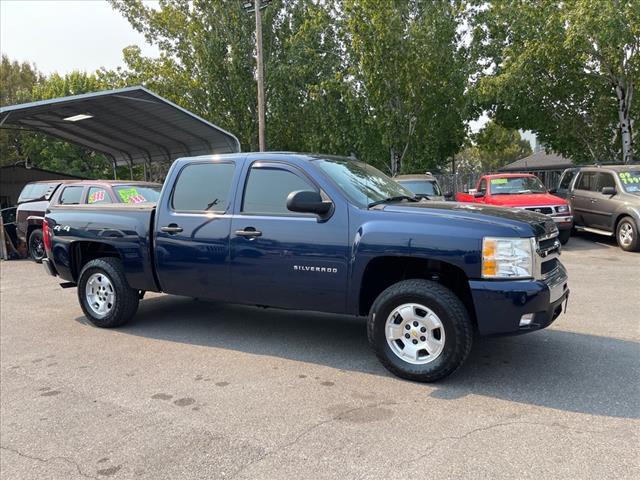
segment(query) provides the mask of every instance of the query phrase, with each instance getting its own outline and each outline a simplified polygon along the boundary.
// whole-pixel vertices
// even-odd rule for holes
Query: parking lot
[[[41,266],[27,261],[3,262],[1,292],[1,476],[6,479],[157,478],[311,479],[324,478],[640,478],[640,255],[620,251],[613,241],[586,234],[572,239],[561,257],[569,271],[571,294],[568,311],[547,330],[517,337],[477,340],[464,368],[437,384],[416,384],[393,377],[378,362],[367,343],[363,319],[218,304],[160,295],[147,295],[134,322],[116,330],[100,330],[87,323],[77,302],[75,289],[60,289],[58,280],[45,275]]]

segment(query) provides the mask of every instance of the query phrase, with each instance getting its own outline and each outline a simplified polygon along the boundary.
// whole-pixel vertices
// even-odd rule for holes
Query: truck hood
[[[561,198],[548,193],[542,194],[528,194],[506,195],[492,195],[490,198],[491,203],[495,205],[514,207],[546,206],[555,205],[563,205],[567,204],[567,201]]]
[[[554,221],[545,215],[521,209],[506,208],[488,205],[475,204],[456,202],[442,202],[423,201],[412,203],[398,203],[385,205],[382,209],[386,212],[393,213],[415,214],[444,217],[455,220],[489,224],[513,229],[521,236],[526,236],[527,230],[537,237],[557,233],[557,228]]]

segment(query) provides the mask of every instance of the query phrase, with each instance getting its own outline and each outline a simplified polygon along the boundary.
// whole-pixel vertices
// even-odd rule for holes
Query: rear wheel
[[[617,224],[616,235],[617,241],[621,249],[628,251],[638,251],[640,248],[640,244],[637,225],[631,217],[625,217]]]
[[[35,262],[40,263],[43,259],[45,255],[45,251],[43,235],[43,231],[40,229],[35,229],[30,233],[28,240],[28,251],[30,256]]]
[[[562,245],[565,245],[569,240],[571,236],[572,231],[571,229],[567,229],[565,230],[561,230],[559,233],[559,240]]]
[[[136,313],[139,302],[139,291],[130,287],[127,283],[122,265],[119,259],[108,257],[91,260],[85,265],[81,272],[77,290],[80,304],[85,315],[95,326],[106,328],[117,327],[127,322]]]
[[[451,374],[463,364],[470,352],[473,336],[473,329],[466,308],[455,294],[445,287],[433,281],[421,280],[406,280],[393,285],[381,293],[372,306],[368,321],[368,335],[369,341],[382,364],[395,375],[414,381],[430,382],[438,380]]]

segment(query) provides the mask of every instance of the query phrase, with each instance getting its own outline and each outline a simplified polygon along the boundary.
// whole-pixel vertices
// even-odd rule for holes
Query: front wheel
[[[108,257],[91,260],[82,269],[78,283],[77,291],[80,304],[85,315],[95,326],[106,328],[116,327],[124,324],[134,315],[137,310],[139,302],[139,291],[130,287],[127,283],[122,265],[119,259]]]
[[[640,242],[638,236],[638,228],[634,221],[631,217],[624,217],[618,224],[616,231],[616,235],[617,241],[621,249],[625,251],[638,251],[640,248]]]
[[[402,281],[391,286],[381,293],[372,306],[368,321],[368,339],[380,361],[386,368],[397,376],[411,380],[425,382],[433,382],[450,375],[464,363],[471,349],[473,338],[473,328],[466,308],[457,296],[447,288],[436,282],[416,279]]]
[[[561,230],[559,233],[559,240],[561,244],[562,245],[566,245],[569,240],[573,231],[570,229],[565,229],[567,230]]]
[[[40,229],[35,229],[30,233],[28,240],[28,252],[30,257],[37,263],[41,263],[45,255],[45,251],[43,235],[43,231]]]

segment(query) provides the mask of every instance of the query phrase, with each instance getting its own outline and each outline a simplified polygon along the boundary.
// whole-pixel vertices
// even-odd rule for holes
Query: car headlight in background
[[[533,277],[533,253],[535,250],[535,238],[504,238],[486,237],[483,240],[482,253],[482,278],[529,278]]]
[[[571,212],[569,205],[558,205],[556,211],[557,209],[557,213],[565,213],[567,214]]]

